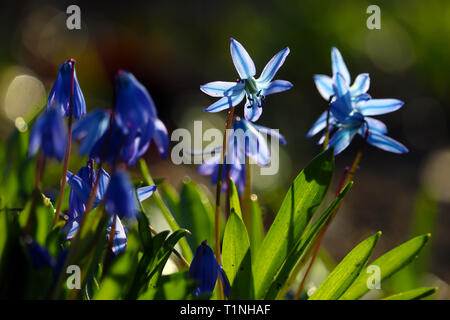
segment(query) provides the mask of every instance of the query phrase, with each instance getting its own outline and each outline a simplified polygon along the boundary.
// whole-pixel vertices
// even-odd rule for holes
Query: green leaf
[[[262,212],[257,199],[256,195],[251,195],[250,214],[250,242],[252,258],[254,260],[256,256],[263,241],[264,237],[264,227],[262,217]]]
[[[276,299],[284,285],[288,279],[292,271],[308,248],[315,243],[315,241],[326,222],[329,218],[337,209],[347,192],[351,189],[352,183],[349,183],[340,193],[336,199],[331,204],[328,208],[314,224],[303,234],[295,248],[290,253],[273,283],[265,297],[265,299]]]
[[[332,147],[316,157],[311,162],[297,177],[294,181],[283,201],[280,209],[260,248],[253,265],[253,271],[255,283],[255,297],[259,299],[263,297],[270,284],[290,252],[294,247],[303,233],[305,228],[310,222],[313,215],[322,201],[325,195],[331,180],[334,166],[334,159]]]
[[[231,195],[230,202],[237,199],[237,202],[232,203],[230,216],[226,225],[224,235],[222,252],[223,266],[231,285],[231,290],[230,299],[253,299],[253,281],[251,263],[250,242],[245,225],[237,211],[235,205],[239,206],[237,191],[234,184],[230,179]]]
[[[102,281],[98,291],[94,295],[93,299],[98,300],[112,300],[122,298],[127,291],[127,287],[130,283],[136,271],[138,263],[138,251],[131,248],[133,243],[139,242],[135,233],[130,233],[127,242],[127,250],[113,259],[111,265],[108,270]]]
[[[417,300],[422,299],[429,296],[433,294],[437,291],[437,287],[424,287],[422,288],[418,288],[410,290],[400,293],[389,296],[382,299],[383,300]]]
[[[181,226],[188,229],[192,232],[192,236],[187,238],[189,245],[193,251],[202,241],[206,240],[210,243],[212,243],[214,236],[213,232],[214,230],[214,219],[212,209],[207,202],[208,201],[199,188],[195,183],[189,180],[190,181],[184,181],[180,194],[180,212],[181,214],[179,220]]]
[[[309,299],[310,300],[336,300],[343,294],[356,279],[367,262],[382,232],[379,232],[363,241],[352,250],[338,265],[329,275]]]
[[[386,253],[376,260],[371,263],[371,265],[379,266],[381,273],[381,281],[387,278],[407,265],[416,258],[418,254],[430,237],[430,234],[425,234],[414,238],[402,244]],[[340,299],[354,300],[359,298],[369,291],[367,284],[367,280],[372,274],[367,272],[365,269],[355,281],[351,287],[342,295]]]
[[[185,300],[195,289],[197,285],[196,283],[189,279],[189,275],[187,271],[185,272],[179,272],[171,274],[166,276],[162,276],[160,284],[157,289],[154,298],[158,300]]]

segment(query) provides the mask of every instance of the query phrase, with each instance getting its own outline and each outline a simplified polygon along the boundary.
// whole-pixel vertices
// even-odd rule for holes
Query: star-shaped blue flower
[[[190,278],[198,282],[199,285],[192,294],[196,296],[203,293],[207,293],[211,294],[214,290],[218,276],[219,276],[223,285],[224,295],[229,296],[231,288],[229,281],[225,272],[221,266],[218,263],[211,248],[207,244],[205,239],[201,245],[197,247],[195,255],[190,265],[189,274]]]
[[[246,179],[246,157],[250,158],[257,164],[261,166],[265,166],[269,165],[271,157],[270,150],[264,134],[270,135],[279,140],[285,146],[286,140],[278,131],[262,126],[257,125],[249,121],[237,117],[233,124],[233,131],[229,136],[227,142],[227,148],[225,156],[225,161],[222,178],[222,182],[226,180],[226,173],[229,169],[229,176],[236,185],[239,192],[241,195],[245,187]],[[222,147],[219,147],[212,150],[205,150],[204,154],[210,154],[215,153],[215,155],[207,159],[198,169],[199,174],[204,175],[211,175],[211,184],[217,184],[219,165],[222,155],[221,153]],[[222,191],[226,191],[227,185],[224,183]]]
[[[355,135],[359,134],[365,138],[368,143],[387,151],[397,153],[405,153],[409,150],[400,143],[385,135],[388,129],[384,123],[370,116],[383,114],[395,111],[403,106],[403,102],[397,99],[373,99],[367,94],[370,84],[369,74],[359,74],[351,86],[351,81],[350,74],[338,49],[332,47],[332,66],[333,76],[329,77],[325,75],[315,75],[314,78],[317,89],[324,99],[330,102],[329,132],[334,132],[331,137],[328,146],[335,146],[335,154],[338,154],[348,147]],[[324,111],[307,134],[307,137],[311,137],[318,133],[326,128],[327,111]],[[324,135],[318,142],[323,143]]]
[[[231,82],[217,81],[208,83],[199,87],[203,92],[213,97],[222,97],[204,110],[208,112],[218,112],[237,105],[246,97],[246,101],[244,113],[246,119],[253,122],[258,120],[262,112],[262,105],[266,96],[275,93],[281,92],[289,89],[293,86],[289,81],[281,80],[272,80],[278,70],[283,64],[290,51],[287,47],[275,55],[268,63],[258,79],[254,78],[256,71],[255,65],[250,56],[243,46],[232,37],[230,46],[232,59],[240,78],[237,82]]]

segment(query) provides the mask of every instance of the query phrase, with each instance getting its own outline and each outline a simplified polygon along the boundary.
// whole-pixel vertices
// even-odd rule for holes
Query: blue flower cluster
[[[113,221],[115,221],[115,232],[112,249],[113,253],[117,254],[125,250],[127,233],[121,219],[131,223],[135,221],[138,213],[137,201],[142,201],[151,196],[156,189],[156,186],[149,186],[135,190],[123,166],[118,167],[119,161],[125,165],[134,165],[138,159],[144,155],[153,140],[156,144],[161,156],[166,157],[169,141],[167,129],[158,117],[155,105],[150,95],[143,85],[129,72],[119,71],[115,78],[115,99],[112,111],[95,110],[86,115],[86,104],[76,76],[74,61],[71,59],[61,64],[57,78],[50,92],[46,110],[37,119],[31,132],[28,153],[31,157],[41,149],[44,156],[62,160],[65,152],[67,135],[63,117],[73,117],[80,120],[73,127],[72,138],[81,141],[79,151],[80,155],[89,155],[88,165],[80,168],[77,174],[67,172],[67,181],[71,188],[69,200],[69,208],[65,228],[66,240],[72,239],[79,228],[87,207],[91,193],[95,193],[93,208],[104,202],[105,210],[111,217],[106,235],[109,236]],[[111,164],[114,173],[110,176],[101,166],[105,162]],[[93,168],[96,162],[99,169]],[[116,214],[119,219],[113,219]]]

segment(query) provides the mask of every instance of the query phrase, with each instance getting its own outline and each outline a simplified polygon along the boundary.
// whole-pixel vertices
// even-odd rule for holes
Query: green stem
[[[157,189],[152,196],[153,199],[158,207],[162,213],[172,231],[176,231],[180,228],[169,210],[162,199]],[[151,186],[155,184],[151,176],[146,163],[144,159],[140,159],[139,162],[142,174],[147,184]],[[194,258],[191,250],[185,238],[181,238],[179,242],[181,249],[182,253],[186,260],[190,261]]]

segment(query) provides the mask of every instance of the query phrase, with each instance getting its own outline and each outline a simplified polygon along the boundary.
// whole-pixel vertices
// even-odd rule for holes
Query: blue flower
[[[82,140],[78,151],[80,155],[85,155],[91,152],[92,149],[95,144],[103,135],[108,129],[110,121],[111,113],[105,110],[99,109],[91,112],[84,118],[74,124],[72,134],[72,140]]]
[[[31,262],[34,268],[38,269],[46,267],[52,267],[56,265],[56,261],[54,259],[50,254],[47,249],[38,244],[35,240],[27,236],[24,240]]]
[[[227,142],[227,148],[225,158],[225,163],[222,176],[222,181],[226,180],[226,173],[229,169],[229,175],[237,187],[239,193],[241,194],[245,188],[246,174],[246,157],[249,157],[255,163],[261,166],[266,166],[270,163],[271,155],[267,141],[263,134],[268,134],[279,140],[283,145],[287,144],[285,138],[275,130],[254,124],[251,122],[237,117],[233,124],[233,131],[229,136]],[[211,183],[216,185],[218,175],[219,165],[222,156],[221,153],[222,148],[220,147],[211,150],[207,150],[202,154],[210,154],[215,153],[215,155],[207,159],[199,168],[198,172],[202,175],[211,175]],[[227,184],[223,184],[222,192],[227,189]]]
[[[368,74],[359,74],[353,83],[350,87],[351,81],[350,74],[338,49],[332,47],[332,65],[333,77],[329,77],[325,75],[315,75],[314,78],[317,89],[324,99],[330,102],[329,132],[333,133],[328,146],[335,146],[335,154],[338,154],[348,147],[355,135],[359,134],[364,137],[368,143],[387,151],[397,153],[405,153],[409,150],[400,143],[385,135],[387,132],[387,127],[383,122],[368,116],[384,114],[395,111],[403,106],[403,102],[397,99],[373,99],[367,94],[370,84],[370,79]],[[327,113],[325,110],[320,116],[308,133],[306,137],[311,137],[318,133],[326,128],[326,123]],[[324,135],[318,142],[323,143]]]
[[[222,97],[204,110],[208,112],[216,112],[224,110],[237,105],[246,97],[246,101],[244,113],[246,119],[253,122],[258,120],[262,112],[262,104],[266,96],[275,93],[281,92],[289,89],[293,86],[290,82],[283,80],[272,80],[278,70],[283,64],[290,51],[287,47],[275,55],[268,63],[263,70],[259,78],[255,80],[256,69],[254,63],[245,48],[232,37],[230,46],[232,59],[240,78],[237,82],[229,82],[217,81],[208,83],[199,87],[203,92],[213,97]]]
[[[115,105],[113,121],[110,120],[111,115],[105,111],[98,110],[91,113],[84,119],[75,124],[73,138],[83,140],[79,151],[82,155],[90,153],[90,157],[98,162],[102,160],[113,164],[119,159],[131,166],[135,164],[138,159],[144,155],[153,140],[157,146],[160,156],[166,157],[169,145],[168,132],[163,122],[158,118],[154,102],[145,88],[131,73],[124,71],[119,71],[115,78]]]
[[[225,164],[223,168],[222,175],[222,182],[227,180],[227,170],[229,170],[229,178],[232,179],[236,186],[239,194],[242,194],[244,190],[246,182],[246,168],[245,164],[241,164],[237,161],[229,164],[225,157]],[[214,156],[207,159],[203,164],[199,166],[198,173],[201,175],[211,175],[211,184],[217,184],[219,165],[221,158],[221,154],[219,153]],[[222,188],[222,192],[225,192],[227,189],[227,184],[223,182]]]
[[[55,108],[61,112],[61,114],[68,117],[70,113],[70,104],[72,85],[72,79],[73,81],[73,103],[72,108],[73,116],[78,120],[86,114],[86,106],[84,98],[78,82],[74,65],[75,61],[71,59],[62,63],[60,66],[57,78],[50,92],[47,104],[47,109]]]
[[[68,250],[62,250],[58,255],[57,261],[52,257],[46,248],[37,243],[35,240],[28,236],[23,239],[32,264],[33,268],[37,269],[41,269],[47,267],[52,267],[52,272],[55,278],[59,275],[64,264],[66,257],[67,259]]]
[[[212,294],[213,290],[214,290],[217,278],[220,276],[225,295],[229,297],[230,291],[230,284],[224,270],[218,263],[211,248],[207,244],[205,239],[197,249],[189,270],[190,278],[198,282],[199,286],[194,290],[193,295],[197,296],[198,295],[204,293]]]
[[[165,157],[168,149],[169,141],[167,129],[161,120],[157,117],[157,113],[154,102],[146,89],[131,73],[124,71],[119,71],[115,78],[115,120],[118,126],[127,138],[125,145],[128,150],[124,152],[132,157],[127,161],[133,163],[146,152],[152,140],[156,143],[161,156]]]
[[[104,197],[105,207],[106,211],[111,215],[117,214],[120,218],[124,218],[128,221],[133,222],[138,214],[138,210],[136,204],[136,200],[142,201],[152,195],[156,189],[156,186],[149,186],[141,188],[137,190],[137,200],[136,198],[136,194],[127,173],[123,170],[119,168],[112,176]]]
[[[58,161],[62,161],[65,152],[66,144],[66,132],[65,125],[57,110],[53,108],[50,108],[42,113],[36,120],[31,131],[30,136],[28,150],[28,156],[30,157],[36,154],[41,147],[45,156],[56,158]]]
[[[89,166],[85,166],[80,169],[76,175],[68,171],[67,179],[71,189],[69,197],[69,204],[68,219],[63,231],[66,233],[66,240],[71,239],[78,230],[82,216],[85,212],[87,203],[96,177],[96,171]],[[115,235],[112,250],[115,255],[125,250],[127,242],[127,235],[126,230],[119,218],[116,219]],[[93,207],[95,208],[103,198],[110,182],[110,177],[107,172],[101,169],[101,175],[98,188],[96,193]],[[157,186],[148,186],[137,189],[137,194],[138,200],[142,202],[153,194]],[[112,224],[113,217],[108,222],[107,234],[108,238]],[[133,192],[134,188],[130,190]]]
[[[90,166],[85,166],[80,169],[76,175],[69,171],[67,173],[67,181],[71,188],[69,196],[69,202],[68,219],[63,231],[66,233],[66,240],[72,239],[79,227],[82,216],[86,209],[90,194],[96,178],[96,171]],[[109,175],[105,170],[101,169],[100,174],[99,186],[98,186],[93,205],[93,208],[97,207],[101,200],[109,183],[110,177]]]

